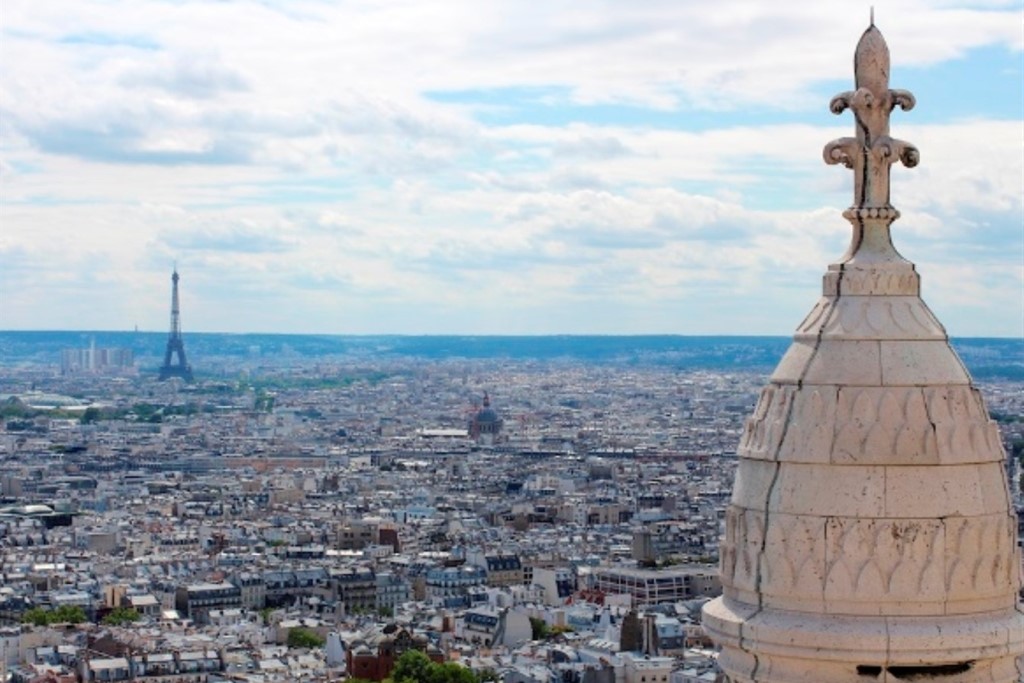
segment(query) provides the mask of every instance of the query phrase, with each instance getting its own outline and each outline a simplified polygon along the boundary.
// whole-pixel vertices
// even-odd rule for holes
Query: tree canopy
[[[127,607],[116,607],[102,619],[102,624],[113,625],[120,625],[137,621],[142,617],[138,611],[133,608]]]
[[[323,646],[325,642],[323,638],[313,631],[309,629],[301,627],[290,628],[288,633],[287,642],[288,647],[303,648],[315,648]]]
[[[415,650],[409,650],[400,656],[391,675],[392,683],[480,683],[478,676],[471,670],[453,662],[437,663],[432,661],[422,652]]]
[[[83,609],[78,606],[70,606],[64,605],[51,610],[40,607],[36,607],[28,610],[22,615],[22,623],[30,623],[37,626],[42,626],[59,623],[65,623],[76,624],[85,622],[87,618]]]

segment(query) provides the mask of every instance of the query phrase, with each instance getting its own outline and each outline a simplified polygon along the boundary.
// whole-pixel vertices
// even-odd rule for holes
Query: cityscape
[[[325,350],[322,337],[261,338],[242,340],[196,335],[198,354],[173,332],[160,338],[187,351],[194,378],[167,373],[155,338],[147,348],[64,347],[90,335],[74,333],[3,333],[6,363],[0,380],[4,596],[0,608],[6,667],[16,681],[36,680],[46,670],[57,680],[222,680],[253,681],[383,679],[407,648],[507,681],[599,680],[604,676],[689,683],[716,681],[715,650],[701,627],[700,607],[721,592],[718,567],[725,506],[731,497],[738,443],[761,388],[787,339],[668,339],[575,339],[576,357],[565,354],[566,339],[405,340],[400,354],[378,339],[326,340],[348,352]],[[1016,506],[1022,506],[1021,458],[1024,454],[1024,380],[1020,376],[1020,343],[1010,340],[960,341],[1000,429]],[[46,622],[62,609],[78,627]],[[559,355],[544,358],[546,343]]]
[[[833,0],[809,8],[732,0],[581,7],[408,2],[56,0],[12,5],[0,21],[0,220],[0,683],[902,683],[1024,683],[1024,313],[1019,8],[1004,0],[919,3],[891,8],[895,59],[871,9],[856,41]]]

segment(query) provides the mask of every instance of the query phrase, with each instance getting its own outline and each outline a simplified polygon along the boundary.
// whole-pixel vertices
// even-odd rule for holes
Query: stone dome
[[[482,409],[477,413],[476,420],[483,422],[493,422],[499,420],[497,413],[491,406],[491,402],[489,397],[489,393],[485,392],[482,403]]]
[[[475,415],[475,420],[479,423],[491,423],[498,422],[500,419],[496,411],[493,408],[487,407],[482,409]]]
[[[481,409],[475,413],[469,422],[468,428],[471,437],[475,439],[493,440],[499,433],[503,425],[503,421],[497,412],[491,406],[489,394],[485,392]]]
[[[723,596],[705,605],[702,625],[722,649],[719,661],[729,683],[841,683],[852,681],[942,680],[951,683],[1010,683],[1024,679],[1024,617],[1018,604],[1020,561],[1016,520],[1009,496],[1000,437],[977,388],[951,346],[945,329],[920,297],[920,276],[892,245],[889,227],[900,215],[889,203],[889,170],[894,161],[916,166],[919,152],[912,145],[889,136],[889,115],[897,106],[908,111],[915,103],[910,92],[888,89],[889,53],[881,34],[873,24],[864,32],[855,54],[856,91],[839,94],[831,103],[833,113],[853,109],[858,137],[835,140],[824,148],[825,161],[854,169],[854,205],[844,213],[854,229],[850,249],[824,276],[822,297],[801,324],[746,425],[738,450],[739,461],[720,552]]]

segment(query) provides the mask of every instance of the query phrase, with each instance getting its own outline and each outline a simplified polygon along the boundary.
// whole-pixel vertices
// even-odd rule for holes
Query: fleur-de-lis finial
[[[890,167],[898,159],[907,167],[914,167],[919,161],[918,149],[908,143],[889,136],[889,119],[891,111],[897,106],[907,111],[913,108],[915,100],[910,91],[889,89],[889,51],[881,32],[875,27],[872,7],[871,24],[862,36],[856,48],[854,63],[856,90],[842,93],[834,97],[830,103],[832,113],[839,114],[849,108],[855,115],[856,137],[841,138],[828,143],[823,150],[824,161],[829,164],[842,164],[854,170],[854,204],[845,214],[851,221],[869,218],[884,219],[888,223],[900,216],[890,203]]]

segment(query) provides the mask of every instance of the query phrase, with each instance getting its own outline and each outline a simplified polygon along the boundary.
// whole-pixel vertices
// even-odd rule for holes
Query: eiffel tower
[[[191,367],[187,362],[181,333],[179,303],[178,286],[179,276],[175,268],[172,275],[172,299],[170,332],[167,343],[164,360],[159,373],[159,380],[163,381],[173,377],[178,377],[190,383],[193,379]],[[176,354],[178,363],[172,363],[172,358]]]

